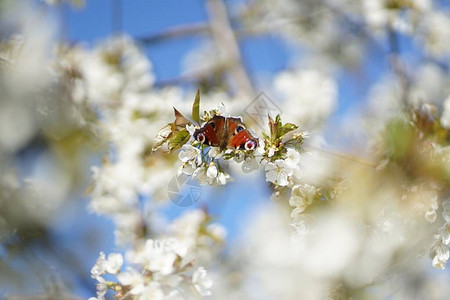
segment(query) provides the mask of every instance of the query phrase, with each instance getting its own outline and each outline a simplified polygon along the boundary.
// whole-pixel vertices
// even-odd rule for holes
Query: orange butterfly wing
[[[227,146],[230,148],[242,150],[251,150],[255,149],[258,145],[258,139],[253,136],[246,128],[245,125],[240,118],[227,118],[227,127],[228,139]]]
[[[193,135],[196,140],[203,144],[210,146],[217,147],[222,145],[223,135],[225,124],[225,117],[221,116],[214,116],[211,120],[206,123],[202,128],[196,130]]]
[[[215,116],[201,128],[196,130],[193,135],[196,140],[203,144],[224,149],[227,147],[235,149],[246,150],[254,150],[258,145],[258,140],[246,129],[245,125],[240,118],[230,117],[229,119],[222,116]]]

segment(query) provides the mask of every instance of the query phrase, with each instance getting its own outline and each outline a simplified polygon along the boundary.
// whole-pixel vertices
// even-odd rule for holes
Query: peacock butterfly
[[[194,138],[201,143],[209,146],[218,147],[222,149],[229,148],[240,150],[254,150],[258,145],[258,139],[253,136],[246,127],[241,118],[233,117],[213,116],[205,125],[194,132]]]

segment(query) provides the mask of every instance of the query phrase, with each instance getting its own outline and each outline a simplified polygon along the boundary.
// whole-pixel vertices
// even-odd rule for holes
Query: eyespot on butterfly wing
[[[225,117],[221,116],[215,116],[203,126],[195,131],[193,137],[198,141],[203,144],[210,146],[217,147],[221,145],[222,138],[222,134],[224,130],[225,122]]]
[[[258,145],[258,139],[256,138],[247,130],[245,125],[240,118],[232,117],[226,118],[222,116],[215,116],[202,127],[194,132],[194,139],[205,145],[216,147],[220,147],[222,150],[228,147],[233,149],[246,150],[254,150]]]
[[[249,131],[246,127],[241,118],[231,117],[227,118],[227,122],[228,138],[227,146],[230,148],[242,150],[251,150],[255,149],[258,145],[258,141]]]
[[[229,139],[228,143],[228,147],[231,148],[239,150],[255,150],[258,145],[258,139],[251,135],[251,133],[246,129],[244,129],[233,136]]]

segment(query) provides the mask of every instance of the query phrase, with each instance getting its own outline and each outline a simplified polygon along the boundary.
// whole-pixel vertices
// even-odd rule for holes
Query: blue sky
[[[132,37],[139,38],[160,33],[175,26],[206,22],[208,18],[205,9],[205,3],[201,0],[178,0],[121,1],[123,5],[118,5],[119,0],[96,0],[94,1],[86,1],[87,5],[82,9],[74,9],[69,6],[64,6],[63,13],[65,21],[64,29],[65,35],[70,41],[82,41],[88,44],[92,45],[117,31],[120,28]],[[270,35],[247,38],[240,43],[243,59],[249,72],[256,82],[260,78],[266,79],[289,66],[297,58],[298,52],[279,37]],[[143,48],[153,63],[153,71],[156,75],[158,81],[165,81],[177,77],[182,70],[184,57],[202,41],[208,38],[201,35],[164,40],[152,45],[143,45]],[[388,67],[385,57],[375,49],[363,66],[363,70],[347,70],[337,75],[339,90],[339,105],[337,113],[342,114],[357,101],[364,98],[368,85],[380,76]],[[118,6],[122,12],[122,19],[115,17]],[[366,81],[361,83],[361,72],[369,76]],[[226,3],[236,4],[243,1],[234,0]],[[357,79],[360,84],[353,84]],[[407,41],[402,38],[401,43]],[[406,45],[409,50],[410,45]]]

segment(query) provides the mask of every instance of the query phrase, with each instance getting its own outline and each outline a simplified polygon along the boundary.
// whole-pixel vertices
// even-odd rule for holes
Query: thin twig
[[[183,83],[196,83],[203,80],[209,78],[213,74],[217,74],[217,73],[226,71],[226,67],[222,64],[218,64],[212,67],[197,71],[187,72],[184,73],[179,76],[165,80],[160,80],[153,84],[157,87],[162,87],[171,85],[175,85]]]
[[[330,156],[336,157],[342,160],[348,161],[349,162],[361,164],[370,167],[374,168],[376,167],[376,163],[374,162],[368,161],[362,158],[353,155],[345,154],[347,153],[338,152],[313,146],[309,146],[310,149],[326,154]]]
[[[162,32],[138,38],[136,39],[141,43],[147,45],[163,41],[168,39],[172,39],[191,35],[208,33],[210,29],[209,25],[206,23],[195,23],[193,24],[177,25]]]
[[[254,95],[254,90],[249,76],[244,66],[241,55],[239,45],[232,27],[229,18],[226,6],[222,0],[207,0],[207,11],[209,16],[211,27],[211,31],[213,38],[219,49],[223,49],[224,54],[227,56],[225,60],[229,63],[229,70],[238,95],[245,96],[250,100]]]
[[[387,34],[389,49],[389,64],[392,70],[396,76],[401,86],[401,92],[400,99],[405,109],[406,109],[408,101],[410,85],[410,81],[407,74],[405,65],[401,57],[401,51],[398,39],[398,34],[390,22],[387,26]]]
[[[359,34],[365,38],[370,44],[370,46],[382,51],[383,47],[378,42],[369,32],[366,25],[363,21],[355,19],[354,17],[349,15],[338,6],[332,4],[328,1],[324,0],[320,0],[320,3],[322,3],[323,7],[305,15],[288,18],[280,18],[276,23],[264,24],[260,26],[253,26],[235,31],[238,38],[244,38],[250,35],[270,33],[276,29],[294,24],[302,24],[312,19],[320,18],[322,14],[329,13],[333,13],[341,17],[342,20],[353,30],[355,35]],[[246,10],[251,11],[253,6],[256,4],[256,1],[252,1]],[[353,2],[357,2],[357,0],[348,0],[340,5],[349,4]]]

